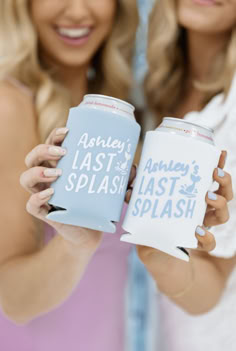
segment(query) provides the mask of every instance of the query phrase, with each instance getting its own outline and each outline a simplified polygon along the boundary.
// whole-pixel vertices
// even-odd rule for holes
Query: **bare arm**
[[[160,291],[164,294],[171,296],[178,295],[178,292],[184,291],[186,287],[190,287],[184,294],[179,297],[173,298],[170,297],[174,302],[190,314],[200,314],[205,313],[210,310],[219,302],[229,275],[236,264],[236,258],[226,259],[215,258],[204,252],[192,251],[191,256],[193,271],[190,263],[183,261],[156,251],[150,250],[147,247],[147,250],[140,253],[140,257],[146,265],[156,282]]]
[[[79,282],[90,259],[94,251],[83,251],[83,248],[71,244],[58,235],[44,248],[31,254],[23,255],[19,254],[13,257],[2,265],[0,271],[0,294],[1,304],[6,316],[18,324],[25,324],[35,317],[45,313],[55,308],[67,299]]]
[[[24,96],[13,87],[3,84],[0,88],[0,116],[1,120],[0,139],[0,165],[1,171],[0,188],[1,198],[0,213],[1,219],[0,242],[0,304],[3,311],[8,318],[19,324],[24,324],[36,316],[49,311],[59,305],[69,296],[80,280],[89,260],[97,247],[99,240],[95,241],[90,245],[85,239],[81,245],[75,245],[59,236],[54,237],[47,246],[43,246],[44,233],[41,225],[35,225],[35,219],[26,212],[25,208],[29,196],[19,184],[20,175],[25,169],[24,160],[26,155],[38,142],[36,134],[34,110],[29,98]],[[89,241],[94,233],[87,237]]]

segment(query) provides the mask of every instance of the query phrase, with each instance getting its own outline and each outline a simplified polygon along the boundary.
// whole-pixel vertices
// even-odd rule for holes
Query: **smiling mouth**
[[[218,0],[193,0],[193,2],[195,2],[197,4],[211,6],[218,5],[216,6],[221,5],[221,2]]]
[[[90,27],[73,28],[69,28],[57,27],[56,30],[59,35],[65,38],[77,40],[87,37],[88,37],[92,30]]]

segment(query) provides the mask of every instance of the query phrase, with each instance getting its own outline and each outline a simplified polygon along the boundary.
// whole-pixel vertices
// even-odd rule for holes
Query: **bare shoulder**
[[[0,83],[0,167],[1,171],[0,176],[0,191],[1,195],[0,208],[0,263],[10,257],[25,254],[36,250],[41,243],[36,239],[38,236],[35,221],[26,211],[26,205],[29,195],[20,185],[20,177],[22,173],[26,169],[25,162],[25,158],[27,154],[38,142],[36,130],[36,118],[33,103],[30,98],[25,93],[8,83]]]
[[[17,125],[21,125],[23,127],[21,123],[23,120],[33,125],[35,124],[35,110],[33,100],[29,95],[25,94],[22,90],[18,88],[6,81],[2,81],[4,82],[0,82],[0,119],[1,123],[7,123],[8,125],[11,123],[17,123]]]
[[[36,128],[36,117],[33,99],[18,88],[7,82],[0,82],[0,126],[1,124],[0,133],[0,159],[3,159],[5,155],[1,155],[1,151],[6,147],[9,152],[10,152],[12,148],[17,146],[18,150],[18,154],[22,152],[25,153],[37,143]]]

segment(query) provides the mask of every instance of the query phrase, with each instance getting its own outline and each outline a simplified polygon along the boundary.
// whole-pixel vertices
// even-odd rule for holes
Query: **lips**
[[[59,35],[72,39],[80,39],[89,35],[91,31],[91,28],[89,27],[71,28],[59,27],[56,29]]]
[[[214,0],[193,0],[193,2],[200,5],[211,6],[217,5],[218,1]]]

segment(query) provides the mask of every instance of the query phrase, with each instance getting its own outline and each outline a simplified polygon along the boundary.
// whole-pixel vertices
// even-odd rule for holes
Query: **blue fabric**
[[[140,82],[142,81],[145,75],[147,68],[146,52],[147,42],[148,19],[154,2],[154,0],[137,0],[138,8],[139,9],[140,23],[137,33],[136,40],[136,52],[134,60],[134,70],[135,76],[137,81]]]
[[[150,323],[152,323],[152,319],[150,315],[151,308],[150,303],[150,291],[151,287],[150,282],[150,277],[145,267],[138,258],[135,247],[131,252],[129,259],[129,278],[127,296],[128,301],[127,314],[127,351],[151,351],[149,345],[152,344],[152,335],[150,335]],[[146,51],[147,45],[148,18],[154,2],[156,0],[137,0],[140,18],[140,24],[137,32],[136,41],[136,50],[133,67],[137,85],[133,99],[138,96],[138,100],[144,100],[141,85],[146,73],[147,69]],[[136,105],[139,103],[136,100]]]
[[[135,247],[131,252],[129,259],[129,273],[128,296],[128,332],[127,330],[128,339],[129,351],[147,351],[147,339],[148,313],[149,309],[148,290],[148,276],[145,267],[138,258]]]

